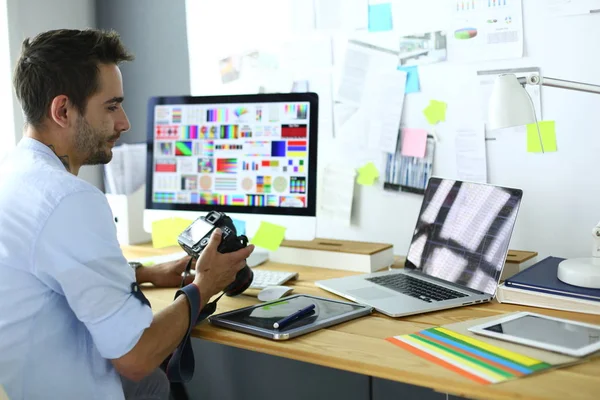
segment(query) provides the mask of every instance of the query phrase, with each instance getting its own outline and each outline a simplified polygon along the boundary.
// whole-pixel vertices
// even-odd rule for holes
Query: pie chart
[[[477,29],[473,28],[463,28],[455,31],[454,35],[456,39],[460,40],[471,39],[477,36]]]

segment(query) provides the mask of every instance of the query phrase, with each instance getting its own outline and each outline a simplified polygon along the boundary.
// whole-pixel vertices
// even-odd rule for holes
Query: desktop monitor
[[[146,207],[144,213],[144,229],[150,233],[153,221],[169,217],[180,217],[192,220],[213,210],[220,211],[246,223],[246,234],[251,238],[262,221],[286,226],[286,239],[309,240],[315,238],[316,224],[316,196],[318,104],[318,95],[314,93],[282,93],[249,95],[152,97],[148,104]]]

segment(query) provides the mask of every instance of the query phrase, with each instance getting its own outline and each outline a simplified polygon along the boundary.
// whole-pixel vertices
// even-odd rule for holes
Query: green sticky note
[[[379,172],[376,167],[372,162],[370,162],[358,169],[357,183],[360,185],[371,186],[379,176]]]
[[[161,220],[153,221],[152,226],[152,242],[154,248],[160,248],[178,245],[177,238],[193,221],[181,218],[168,218]]]
[[[539,124],[539,134],[535,123],[527,125],[527,151],[532,153],[553,152],[557,152],[555,125],[555,121],[541,121]],[[541,135],[541,141],[539,140]],[[541,148],[543,143],[543,149]]]
[[[423,112],[428,122],[433,125],[437,124],[439,122],[446,120],[446,114],[447,104],[444,102],[435,100],[431,100],[429,105],[423,110]]]
[[[280,246],[284,238],[286,229],[285,227],[278,225],[262,221],[257,231],[251,241],[253,245],[260,247],[273,251],[277,250]]]

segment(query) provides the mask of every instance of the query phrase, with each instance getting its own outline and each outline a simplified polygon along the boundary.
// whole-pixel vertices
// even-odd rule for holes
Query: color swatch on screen
[[[214,187],[216,191],[233,191],[237,190],[237,178],[231,178],[217,177],[216,179],[215,177],[215,182]]]
[[[221,125],[219,131],[219,137],[222,139],[235,139],[239,138],[239,126],[237,125]]]
[[[172,113],[172,121],[174,124],[178,124],[181,123],[182,117],[182,109],[180,108],[173,108]]]
[[[201,145],[201,151],[202,152],[198,153],[204,157],[210,157],[214,156],[214,154],[215,146],[214,141],[203,141]]]
[[[199,129],[198,125],[189,125],[185,126],[181,126],[181,139],[198,139],[199,135]]]
[[[175,193],[169,192],[155,192],[154,195],[154,202],[159,203],[171,203],[175,202],[176,197]]]
[[[264,195],[247,195],[247,205],[250,206],[265,206],[265,200]]]
[[[243,161],[242,164],[242,170],[247,171],[258,171],[259,169],[259,165],[258,163],[253,161],[251,162]]]
[[[198,179],[197,175],[183,175],[185,176],[181,176],[181,183],[180,190],[190,191],[194,191],[198,190]]]
[[[307,125],[282,125],[281,134],[282,138],[307,138]]]
[[[205,192],[201,193],[199,193],[199,204],[206,205],[218,205],[219,203],[219,196],[220,195],[211,193]]]
[[[219,144],[215,146],[215,150],[241,150],[243,149],[243,145],[241,144]]]
[[[163,156],[172,156],[173,154],[173,142],[161,142],[159,143],[158,144],[158,152]]]
[[[261,166],[263,167],[270,168],[268,167],[275,168],[276,168],[280,166],[280,161],[278,160],[264,160],[262,161],[261,162]]]
[[[240,132],[239,134],[240,138],[252,138],[252,128],[247,126],[244,126],[240,128]]]
[[[175,144],[175,155],[178,156],[192,156],[192,142],[190,141],[177,141]]]
[[[304,177],[291,177],[290,180],[290,193],[301,194],[305,194],[306,192],[306,178]]]
[[[216,108],[214,109],[208,109],[206,112],[206,121],[209,122],[227,122],[229,117],[229,109],[227,108]]]
[[[307,153],[307,141],[303,140],[291,140],[287,142],[287,153],[288,157],[306,157]]]
[[[552,367],[552,365],[490,344],[441,327],[425,329],[417,333],[392,337],[385,339],[390,342],[426,359],[482,384],[496,383],[523,376]]]
[[[285,157],[286,155],[286,142],[284,141],[272,141],[271,144],[271,156],[274,157]]]
[[[267,195],[267,206],[272,207],[278,207],[279,205],[279,196],[275,195]]]
[[[241,206],[245,206],[246,204],[246,196],[244,195],[220,195],[219,198],[219,204],[222,205]]]
[[[169,125],[156,125],[155,130],[155,138],[158,139],[178,139],[179,137],[179,126]]]
[[[240,117],[248,113],[249,112],[248,108],[244,107],[236,107],[234,110],[234,115],[239,118]]]
[[[199,127],[199,139],[215,139],[217,134],[217,126],[211,126],[203,125]]]
[[[270,157],[272,150],[272,141],[246,141],[244,146],[245,150],[245,155],[249,157]]]
[[[221,173],[234,174],[237,172],[237,159],[235,158],[218,158],[216,163],[217,165],[217,173]]]
[[[280,207],[295,207],[300,208],[305,207],[305,202],[306,200],[304,196],[281,196],[280,199]]]
[[[256,185],[256,191],[259,193],[271,193],[272,181],[272,177],[270,176],[257,176]]]
[[[213,173],[214,171],[213,159],[211,158],[199,158],[198,161],[198,173]]]
[[[284,113],[285,113],[287,117],[289,117],[297,119],[306,119],[307,117],[308,106],[305,104],[285,104],[284,107]]]
[[[177,162],[175,159],[169,158],[171,159],[160,159],[156,160],[155,165],[155,171],[158,172],[177,172]]]

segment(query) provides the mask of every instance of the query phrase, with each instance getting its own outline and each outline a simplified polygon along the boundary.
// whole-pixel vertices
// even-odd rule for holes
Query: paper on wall
[[[394,69],[391,71],[377,75],[374,79],[370,81],[365,98],[365,107],[369,108],[368,143],[370,149],[377,149],[387,153],[393,153],[396,151],[405,94],[405,89],[407,77],[407,72]]]
[[[121,194],[130,195],[140,188],[146,182],[146,162],[147,146],[144,142],[140,144],[125,144],[114,147],[112,151],[113,157],[111,161],[104,166],[105,176],[105,185],[107,193],[112,194]]]
[[[324,170],[322,184],[322,190],[319,211],[319,216],[340,222],[347,226],[351,225],[352,205],[354,194],[354,185],[356,173],[352,168],[328,165]]]
[[[485,129],[483,124],[476,129],[471,129],[457,130],[455,138],[457,177],[460,180],[482,183],[487,183],[487,161],[485,141]]]
[[[587,14],[600,12],[600,0],[545,0],[544,2],[546,5],[549,15],[556,17],[557,16],[566,16]]]
[[[316,27],[321,30],[342,30],[349,31],[368,28],[368,12],[369,0],[314,0]]]
[[[452,29],[449,33],[450,57],[451,61],[462,62],[519,58],[523,57],[524,46],[522,0],[497,0],[493,1],[473,0],[457,1],[454,13]]]

